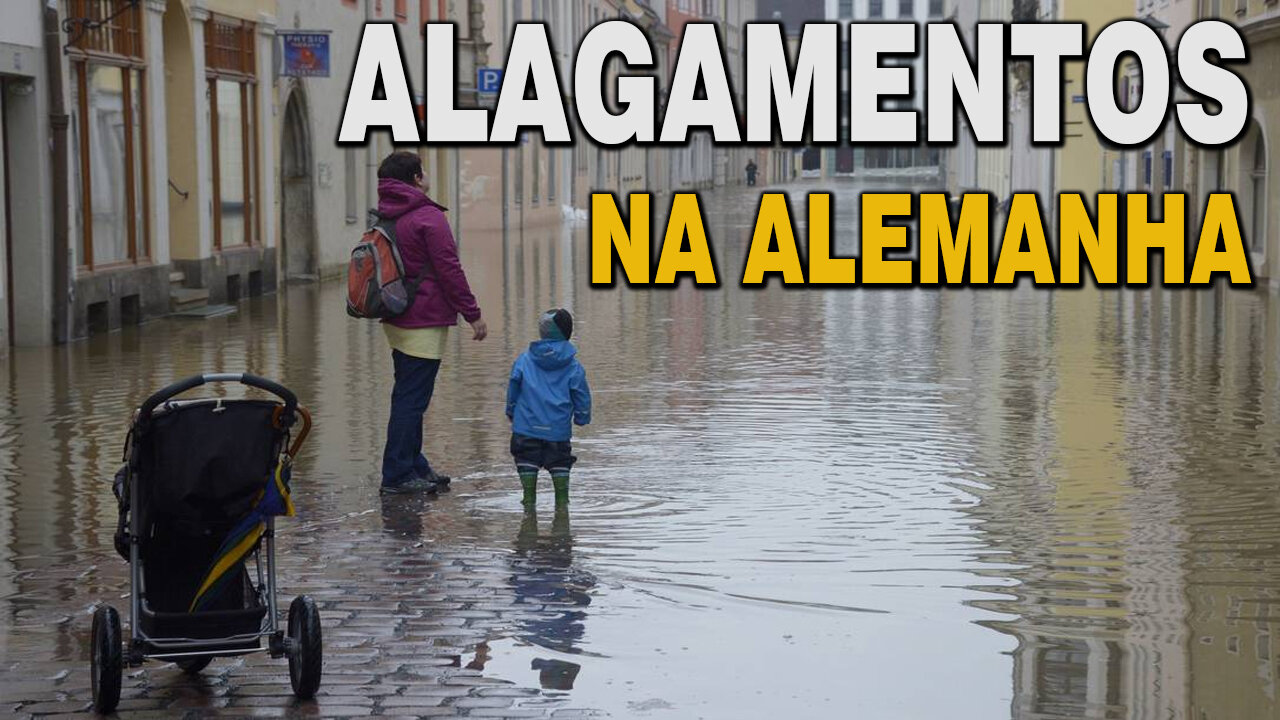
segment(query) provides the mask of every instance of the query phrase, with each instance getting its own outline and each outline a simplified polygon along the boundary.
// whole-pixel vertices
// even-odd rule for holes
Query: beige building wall
[[[0,131],[0,138],[7,138],[7,146],[0,147],[0,168],[7,168],[10,185],[0,176],[0,190],[9,203],[10,217],[4,218],[5,209],[0,209],[0,357],[6,356],[10,345],[36,345],[49,343],[53,336],[53,206],[49,200],[51,188],[50,136],[48,119],[49,103],[42,39],[41,3],[25,2],[4,7],[4,22],[0,24]],[[11,272],[6,266],[6,250],[23,259],[22,272]]]
[[[1280,272],[1276,269],[1280,256],[1280,185],[1274,178],[1274,169],[1280,166],[1280,156],[1277,152],[1277,130],[1280,126],[1280,40],[1273,31],[1280,21],[1280,6],[1261,0],[1250,0],[1242,5],[1244,12],[1236,12],[1236,3],[1201,1],[1200,17],[1210,17],[1216,9],[1218,17],[1234,24],[1242,31],[1251,61],[1236,68],[1250,89],[1252,104],[1252,123],[1239,143],[1223,149],[1196,148],[1182,168],[1185,182],[1191,183],[1198,196],[1220,190],[1234,193],[1254,274],[1261,284],[1274,288],[1280,286]]]
[[[1103,190],[1109,190],[1107,155],[1099,138],[1090,121],[1086,104],[1075,99],[1084,95],[1085,77],[1085,62],[1072,62],[1065,65],[1064,80],[1066,97],[1064,101],[1065,127],[1065,141],[1061,149],[1055,151],[1056,175],[1053,192],[1080,192],[1092,195]],[[1132,16],[1132,9],[1123,3],[1101,2],[1094,0],[1068,0],[1061,4],[1062,12],[1060,20],[1071,22],[1083,22],[1087,28],[1086,47],[1090,45],[1099,32],[1114,21]]]

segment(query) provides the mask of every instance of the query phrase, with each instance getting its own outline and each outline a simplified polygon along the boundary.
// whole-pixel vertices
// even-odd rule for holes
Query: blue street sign
[[[477,69],[476,87],[478,92],[483,93],[498,93],[500,89],[503,73],[501,68],[481,67]]]

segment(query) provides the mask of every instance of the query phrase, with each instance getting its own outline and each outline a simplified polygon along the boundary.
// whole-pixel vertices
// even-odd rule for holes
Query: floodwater
[[[317,423],[294,480],[300,518],[280,523],[286,556],[290,527],[325,528],[296,550],[323,554],[327,536],[358,561],[362,548],[453,550],[493,558],[497,571],[484,575],[503,601],[531,608],[469,650],[485,675],[562,694],[569,704],[625,717],[1094,718],[1279,718],[1280,544],[1280,305],[1263,291],[1106,291],[742,290],[737,283],[758,199],[742,190],[701,194],[723,286],[713,291],[591,289],[585,225],[508,236],[463,234],[464,260],[492,330],[483,344],[454,332],[427,422],[428,451],[437,468],[456,476],[455,491],[424,504],[397,506],[378,497],[375,478],[390,386],[390,362],[378,327],[346,318],[339,283],[289,287],[277,296],[246,301],[234,317],[163,321],[64,348],[14,351],[0,393],[0,669],[53,660],[85,674],[89,606],[100,598],[123,604],[127,576],[109,541],[115,512],[110,489],[130,412],[150,391],[189,373],[248,369],[295,388]],[[578,433],[571,509],[554,514],[546,478],[536,516],[521,512],[502,401],[509,362],[535,334],[538,311],[559,304],[575,311],[575,336],[596,397],[594,424]],[[853,250],[855,187],[839,186],[836,226],[843,253]],[[804,213],[806,185],[795,192],[794,212]]]

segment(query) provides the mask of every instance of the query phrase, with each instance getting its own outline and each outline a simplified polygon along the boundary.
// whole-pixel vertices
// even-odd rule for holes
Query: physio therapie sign
[[[1030,63],[1031,146],[1054,147],[1063,143],[1063,61],[1085,60],[1084,104],[1099,138],[1121,149],[1145,146],[1172,120],[1191,143],[1204,147],[1228,146],[1242,137],[1250,117],[1250,89],[1230,65],[1249,59],[1242,35],[1229,23],[1211,20],[1191,24],[1171,52],[1154,28],[1136,19],[1107,25],[1086,49],[1086,27],[1080,23],[979,23],[971,58],[954,23],[806,23],[793,63],[788,58],[780,23],[748,23],[745,28],[745,115],[740,122],[715,23],[689,23],[685,30],[660,118],[654,51],[641,28],[623,19],[596,24],[579,42],[570,79],[577,129],[602,147],[683,145],[694,128],[708,128],[716,145],[954,144],[960,109],[979,145],[1006,145],[1008,63]],[[1038,285],[1079,285],[1084,264],[1100,285],[1146,285],[1150,252],[1162,252],[1164,285],[1205,284],[1224,273],[1232,285],[1253,285],[1233,195],[1208,195],[1193,249],[1188,247],[1186,196],[1166,193],[1161,216],[1153,218],[1147,194],[1100,194],[1089,204],[1080,193],[1062,193],[1055,202],[1058,258],[1050,254],[1040,197],[1026,192],[1012,195],[999,251],[990,248],[994,202],[987,194],[967,194],[953,205],[943,194],[867,193],[861,197],[861,257],[833,257],[830,194],[809,194],[807,262],[802,262],[785,194],[764,193],[740,284],[756,286],[775,274],[787,285],[1011,285],[1025,273]],[[339,144],[363,144],[371,127],[388,127],[395,143],[446,145],[515,144],[524,128],[537,128],[549,146],[576,142],[546,27],[541,23],[515,23],[495,109],[455,107],[454,25],[428,22],[425,28],[425,113],[419,126],[395,24],[369,22],[364,29],[338,137]],[[652,260],[649,193],[632,193],[625,213],[611,193],[592,194],[592,284],[612,285],[619,265],[631,286],[672,284],[689,273],[698,285],[718,286],[720,278],[696,193],[674,195],[656,268]],[[884,63],[884,57],[918,55],[923,37],[925,110],[883,110],[883,99],[912,95],[914,68]],[[1117,97],[1118,64],[1128,57],[1141,67],[1142,93],[1132,109]],[[919,259],[890,259],[884,253],[908,247],[908,228],[885,221],[910,216],[919,222]],[[848,88],[841,94],[841,33],[848,49]],[[1173,75],[1194,99],[1173,103]],[[622,60],[620,72],[605,74],[616,54]],[[841,119],[847,122],[848,138],[840,138]]]

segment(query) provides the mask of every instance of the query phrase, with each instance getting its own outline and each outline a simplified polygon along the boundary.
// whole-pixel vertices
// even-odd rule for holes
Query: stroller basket
[[[143,631],[151,638],[174,638],[182,640],[199,640],[229,638],[244,635],[255,635],[254,639],[244,645],[232,642],[228,646],[234,645],[239,649],[260,647],[257,638],[268,609],[264,606],[239,610],[217,610],[194,613],[155,612],[144,608],[141,617]]]
[[[136,412],[127,442],[127,464],[116,477],[113,489],[121,506],[115,545],[130,564],[130,636],[126,644],[122,637],[119,616],[113,608],[100,604],[93,617],[93,685],[95,710],[109,713],[118,702],[123,664],[139,665],[150,657],[174,660],[187,672],[198,672],[213,658],[265,649],[274,657],[288,656],[294,691],[301,698],[311,697],[319,687],[321,664],[319,613],[312,599],[299,595],[290,606],[287,633],[280,628],[276,602],[274,517],[293,514],[289,484],[293,459],[310,428],[310,417],[287,388],[253,375],[197,375],[153,394]],[[218,398],[175,400],[175,396],[209,382],[238,382],[273,393],[279,400]],[[304,423],[290,446],[291,432],[298,418]],[[256,578],[245,566],[254,559]]]

